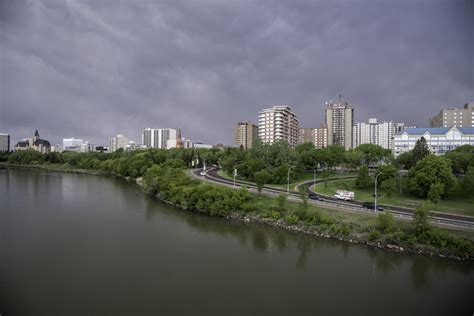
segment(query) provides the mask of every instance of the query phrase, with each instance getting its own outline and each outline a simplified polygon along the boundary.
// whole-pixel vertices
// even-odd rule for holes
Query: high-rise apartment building
[[[447,108],[443,109],[435,116],[430,119],[430,127],[450,127],[454,126],[459,127],[474,127],[474,102],[469,102],[471,103],[466,103],[462,109],[454,108]]]
[[[117,136],[113,137],[109,140],[109,148],[110,152],[114,152],[119,149],[121,148],[125,150],[128,144],[128,139],[125,135],[119,134]]]
[[[299,131],[299,139],[298,143],[301,144],[308,142],[311,142],[313,145],[315,141],[315,136],[314,138],[315,132],[315,128],[300,128]]]
[[[176,147],[177,134],[175,129],[168,129],[170,128],[163,129],[145,128],[142,133],[142,144],[148,148],[153,148],[168,149]]]
[[[386,149],[393,149],[393,137],[395,133],[395,125],[392,121],[388,122],[377,122],[377,118],[369,118],[368,123],[356,123],[353,127],[353,144],[354,148],[362,144],[373,144],[378,145]]]
[[[306,142],[310,142],[318,149],[327,147],[328,143],[328,135],[327,128],[326,124],[321,124],[319,128],[300,128],[299,131],[299,143],[301,144]]]
[[[10,151],[10,135],[5,133],[0,133],[0,152],[6,152]]]
[[[321,149],[319,148],[324,148],[328,146],[328,129],[326,124],[321,124],[320,127],[315,129],[314,132],[314,144],[316,148]]]
[[[353,140],[352,134],[353,132],[354,110],[352,106],[348,102],[339,100],[335,102],[331,101],[326,103],[326,107],[325,111],[326,117],[326,122],[328,130],[328,145],[336,144],[344,147],[347,149],[351,149],[353,146],[352,142]]]
[[[298,143],[299,125],[298,119],[295,113],[292,112],[290,107],[286,105],[277,105],[270,108],[264,109],[259,112],[258,137],[263,143],[272,144],[278,141],[286,141],[290,146],[294,146]]]
[[[253,148],[252,147],[252,146],[254,142],[258,137],[258,126],[253,124],[249,121],[245,121],[247,122],[238,122],[235,127],[235,141],[236,145],[245,149]]]

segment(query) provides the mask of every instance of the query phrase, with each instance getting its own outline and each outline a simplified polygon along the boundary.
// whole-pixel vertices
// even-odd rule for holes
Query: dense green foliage
[[[415,166],[409,171],[408,187],[411,192],[421,197],[427,197],[427,196],[432,184],[438,183],[444,185],[444,188],[453,188],[457,182],[452,172],[450,161],[443,157],[428,155],[422,160],[417,162]],[[442,196],[447,194],[448,190],[444,190],[439,194]]]

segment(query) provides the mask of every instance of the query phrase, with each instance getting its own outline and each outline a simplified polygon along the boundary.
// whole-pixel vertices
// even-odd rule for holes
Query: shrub
[[[285,217],[285,221],[289,224],[294,225],[298,223],[299,221],[299,217],[295,214],[289,214]]]
[[[380,238],[380,233],[376,230],[372,230],[369,234],[368,238],[370,241],[374,241]]]

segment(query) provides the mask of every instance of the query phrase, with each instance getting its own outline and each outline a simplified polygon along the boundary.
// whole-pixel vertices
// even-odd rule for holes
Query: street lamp
[[[375,199],[374,208],[374,212],[377,213],[377,181],[379,176],[383,173],[385,173],[385,171],[382,171],[377,174],[376,173],[375,180]]]
[[[235,188],[236,184],[236,179],[237,171],[236,167],[241,164],[243,163],[243,161],[239,161],[241,162],[238,162],[234,164],[233,173],[233,185]]]
[[[326,166],[326,170],[327,173],[328,168],[328,163],[324,161],[322,161],[321,160],[320,165],[323,164]],[[327,188],[327,180],[328,174],[326,173],[326,175],[324,176],[325,180],[325,188]]]
[[[307,166],[308,169],[308,167],[312,169],[313,169],[314,173],[313,180],[313,186],[315,186],[316,180],[316,170],[315,168],[311,166]]]
[[[291,169],[292,169],[296,166],[290,166],[288,170],[287,183],[288,184],[287,187],[287,193],[289,196],[290,192],[290,177],[289,177]]]

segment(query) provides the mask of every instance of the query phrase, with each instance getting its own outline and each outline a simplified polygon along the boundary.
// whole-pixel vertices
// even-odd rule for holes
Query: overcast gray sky
[[[468,101],[474,101],[474,1],[420,1],[416,0],[404,1],[242,1],[62,0],[0,0],[0,131],[11,133],[13,143],[39,130],[42,137],[57,143],[64,137],[82,138],[103,145],[107,138],[122,132],[138,142],[143,127],[181,127],[186,138],[213,144],[220,142],[232,145],[234,123],[241,120],[257,121],[258,110],[277,104],[289,104],[297,114],[302,127],[315,127],[324,122],[324,101],[337,99],[339,92],[354,105],[356,121],[364,121],[369,117],[427,126],[428,118],[446,106],[461,106]]]

